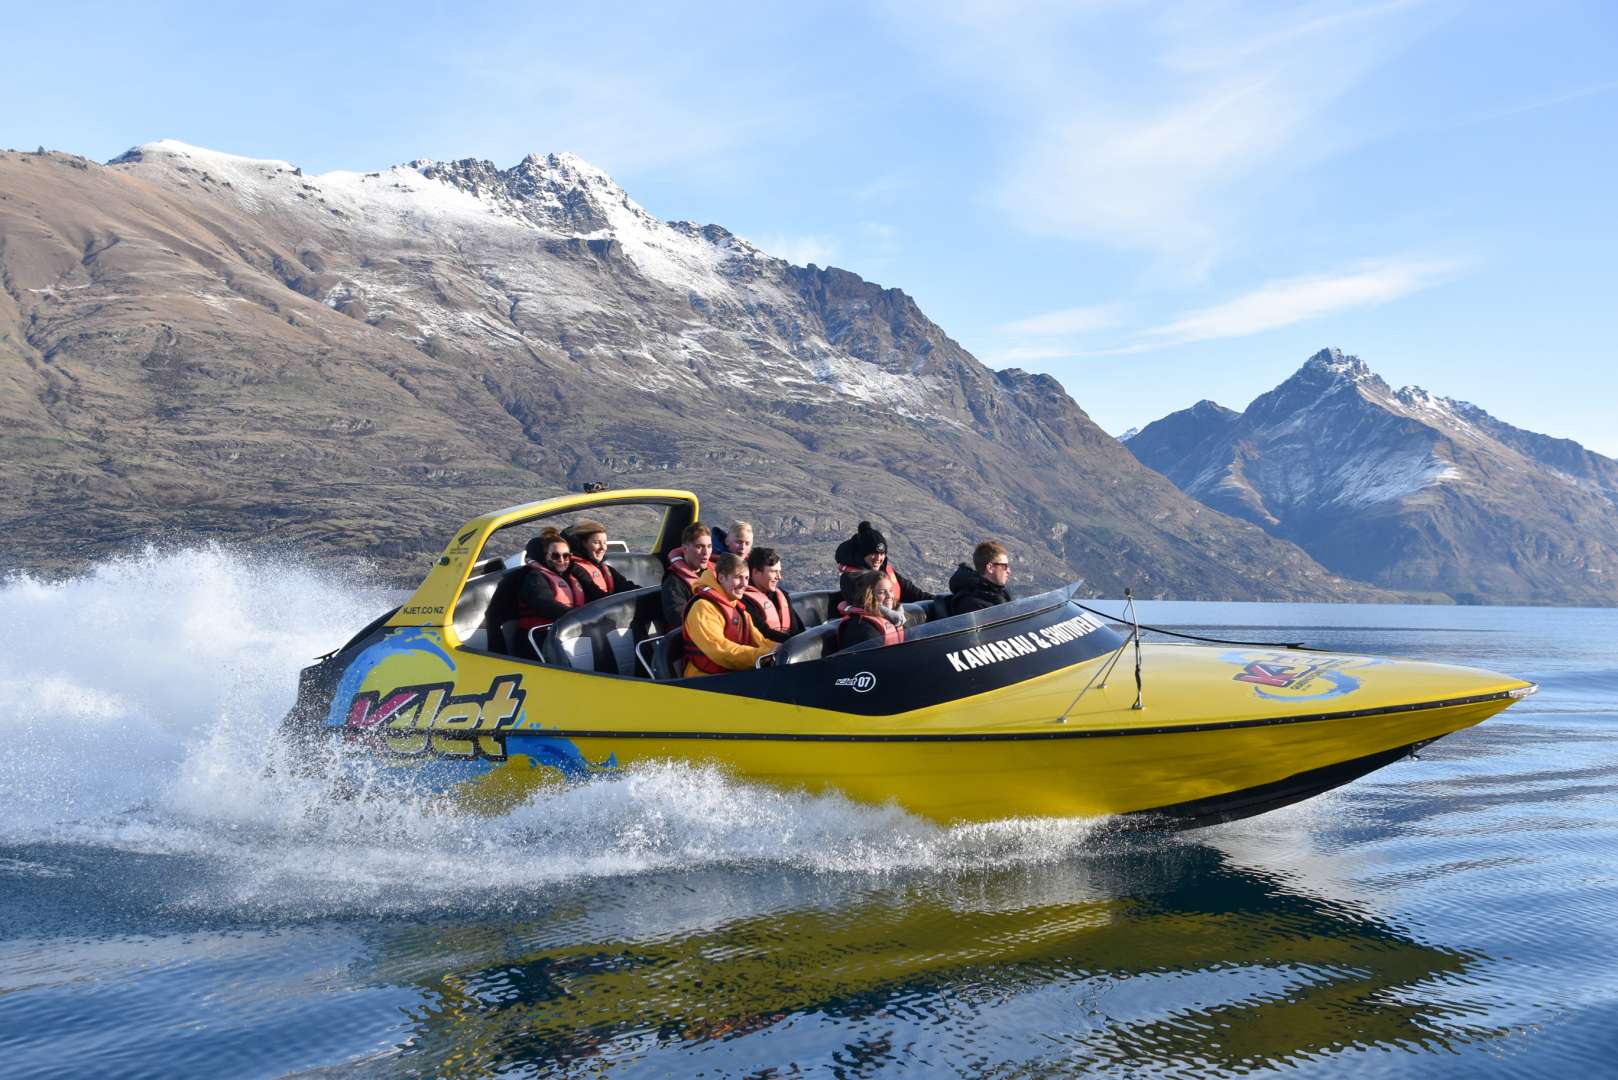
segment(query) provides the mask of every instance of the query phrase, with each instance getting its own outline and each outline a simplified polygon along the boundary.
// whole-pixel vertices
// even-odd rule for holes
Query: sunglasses
[[[569,552],[552,553],[546,557],[552,561],[570,561],[573,555]]]
[[[988,564],[988,567],[993,568],[1004,568],[1009,569],[1009,562],[1005,561],[1001,561],[999,562],[992,562]]]

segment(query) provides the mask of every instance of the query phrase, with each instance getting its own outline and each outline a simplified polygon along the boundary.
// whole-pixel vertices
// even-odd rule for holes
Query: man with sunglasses
[[[974,550],[972,567],[962,562],[949,580],[951,595],[941,602],[947,606],[946,615],[958,615],[1010,602],[1012,598],[1006,587],[1010,573],[1009,553],[1002,544],[991,540],[978,544]]]

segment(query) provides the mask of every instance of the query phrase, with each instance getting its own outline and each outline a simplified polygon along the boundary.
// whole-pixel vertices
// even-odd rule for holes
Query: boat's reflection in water
[[[1488,1004],[1470,999],[1484,955],[1428,944],[1353,903],[1323,899],[1288,885],[1280,873],[1241,866],[1214,846],[1184,839],[1149,842],[1051,865],[890,879],[728,868],[560,890],[525,918],[472,925],[424,925],[385,936],[367,979],[420,987],[423,996],[391,1067],[438,1075],[591,1071],[773,1075],[770,1069],[862,1075],[902,1063],[927,1075],[1005,1071],[1061,1074],[1091,1068],[1204,1075],[1327,1062],[1340,1050],[1445,1050],[1505,1033],[1487,1024]]]

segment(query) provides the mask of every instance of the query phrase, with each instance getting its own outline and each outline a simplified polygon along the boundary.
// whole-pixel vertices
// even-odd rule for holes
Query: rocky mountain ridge
[[[1239,412],[1205,401],[1148,425],[1125,443],[1133,455],[1212,508],[1258,524],[1273,535],[1294,541],[1336,572],[1395,589],[1443,593],[1469,602],[1618,604],[1618,464],[1575,443],[1519,429],[1468,403],[1409,386],[1394,390],[1358,358],[1328,348],[1312,356],[1295,374]]]
[[[508,170],[481,161],[418,162],[372,173],[305,174],[294,166],[159,141],[100,165],[61,154],[0,153],[0,343],[6,471],[0,508],[15,565],[62,568],[160,536],[213,536],[364,556],[399,580],[414,579],[453,529],[472,514],[591,483],[692,487],[714,520],[743,514],[789,559],[789,578],[807,585],[831,579],[830,550],[865,516],[881,522],[907,572],[937,584],[978,538],[1001,535],[1015,548],[1021,587],[1084,578],[1093,593],[1240,598],[1375,598],[1376,591],[1333,577],[1292,545],[1205,508],[1138,463],[1047,376],[987,370],[926,317],[909,296],[838,269],[789,266],[720,227],[658,221],[601,172],[568,155],[532,156]]]

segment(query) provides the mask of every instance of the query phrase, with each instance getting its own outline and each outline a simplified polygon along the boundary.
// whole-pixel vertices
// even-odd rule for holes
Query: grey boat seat
[[[635,643],[661,630],[661,592],[659,586],[646,586],[599,599],[567,613],[552,624],[541,648],[541,657],[546,663],[578,670],[633,676],[638,674],[634,654]]]
[[[820,659],[829,652],[835,651],[837,629],[840,620],[833,620],[811,627],[779,644],[773,654],[773,663],[777,665],[800,663]]]
[[[836,590],[817,590],[797,593],[791,597],[791,605],[806,628],[814,627],[835,616],[835,606],[841,594]]]
[[[682,677],[683,669],[683,629],[678,627],[660,637],[653,651],[651,661],[652,677],[657,680],[670,680]]]

